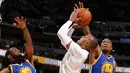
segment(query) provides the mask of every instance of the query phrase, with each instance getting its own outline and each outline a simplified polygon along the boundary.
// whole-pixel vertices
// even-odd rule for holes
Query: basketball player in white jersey
[[[60,66],[60,68],[59,73],[80,73],[81,71],[81,67],[87,58],[89,53],[88,51],[93,49],[97,47],[98,43],[98,41],[95,37],[90,34],[83,36],[77,41],[77,43],[72,40],[71,37],[72,34],[74,30],[73,28],[73,24],[71,23],[75,23],[80,19],[76,17],[78,16],[77,15],[79,11],[79,7],[78,9],[77,4],[75,8],[74,6],[74,10],[70,16],[69,20],[64,24],[61,27],[58,31],[57,34],[60,40],[61,40],[61,44],[67,49],[67,52],[64,57]]]

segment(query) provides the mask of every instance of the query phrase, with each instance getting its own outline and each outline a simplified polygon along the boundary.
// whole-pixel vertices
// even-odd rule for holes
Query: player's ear
[[[13,57],[10,55],[7,56],[8,60],[9,59]]]
[[[113,47],[111,45],[110,49],[113,50]]]

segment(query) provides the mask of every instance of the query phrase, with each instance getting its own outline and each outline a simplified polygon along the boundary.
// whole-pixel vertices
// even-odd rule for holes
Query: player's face
[[[76,42],[82,47],[80,48],[87,49],[89,48],[89,37],[90,39],[89,35],[85,35],[87,36],[83,36]]]
[[[83,36],[76,42],[80,45],[82,45],[84,40],[84,36]]]
[[[15,56],[22,54],[19,52],[21,51],[14,47],[10,49],[12,50],[11,51],[12,55],[16,55]]]
[[[107,39],[104,39],[101,44],[101,50],[104,51],[111,51],[112,49],[112,44],[111,40]]]
[[[10,50],[10,55],[9,59],[11,62],[16,61],[17,58],[21,56],[20,50],[16,49],[18,48],[12,47]]]

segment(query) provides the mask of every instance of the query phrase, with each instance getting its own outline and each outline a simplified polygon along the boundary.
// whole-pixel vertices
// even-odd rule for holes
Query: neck
[[[110,54],[109,53],[105,53],[106,57],[110,57]]]
[[[20,64],[23,63],[23,59],[24,60],[22,56],[18,56],[20,57],[16,58],[16,63]]]
[[[103,50],[103,52],[106,56],[107,57],[111,56],[110,55],[110,51],[106,50]]]
[[[21,64],[23,61],[24,60],[17,60],[16,63]]]

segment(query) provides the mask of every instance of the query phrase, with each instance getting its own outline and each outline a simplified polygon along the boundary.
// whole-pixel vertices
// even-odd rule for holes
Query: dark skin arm
[[[85,35],[91,34],[89,26],[85,26],[84,28],[83,26],[83,31]]]
[[[90,54],[89,58],[90,56],[89,60],[90,64],[92,64],[96,61],[96,57],[99,57],[100,53],[101,55],[101,50],[98,44],[98,47],[95,49],[90,51]],[[91,34],[89,26],[81,27],[77,25],[73,26],[76,28],[82,28],[85,35]],[[82,2],[79,2],[79,7],[77,8],[81,9],[79,8],[84,8],[84,6]],[[76,6],[77,6],[77,5],[76,4]]]
[[[99,44],[98,47],[95,49],[90,51],[90,53],[89,58],[90,56],[89,60],[89,64],[92,65],[100,55],[101,54],[101,50]],[[89,27],[90,26],[87,26],[83,27],[83,30],[85,35],[90,34],[91,34]]]
[[[115,60],[114,63],[114,73],[116,70],[117,64]]]
[[[91,65],[95,63],[97,58],[100,56],[101,52],[101,50],[99,44],[96,48],[96,49],[90,51],[89,60],[89,64]]]
[[[26,41],[25,46],[25,59],[28,59],[33,66],[33,60],[32,62],[33,57],[34,49],[33,50],[32,40],[29,32],[26,26],[26,18],[25,20],[22,16],[21,18],[17,17],[16,16],[15,20],[17,23],[12,24],[16,27],[21,29],[23,33],[25,41]]]
[[[11,73],[8,67],[6,68],[5,68],[1,71],[0,72],[1,73]]]

